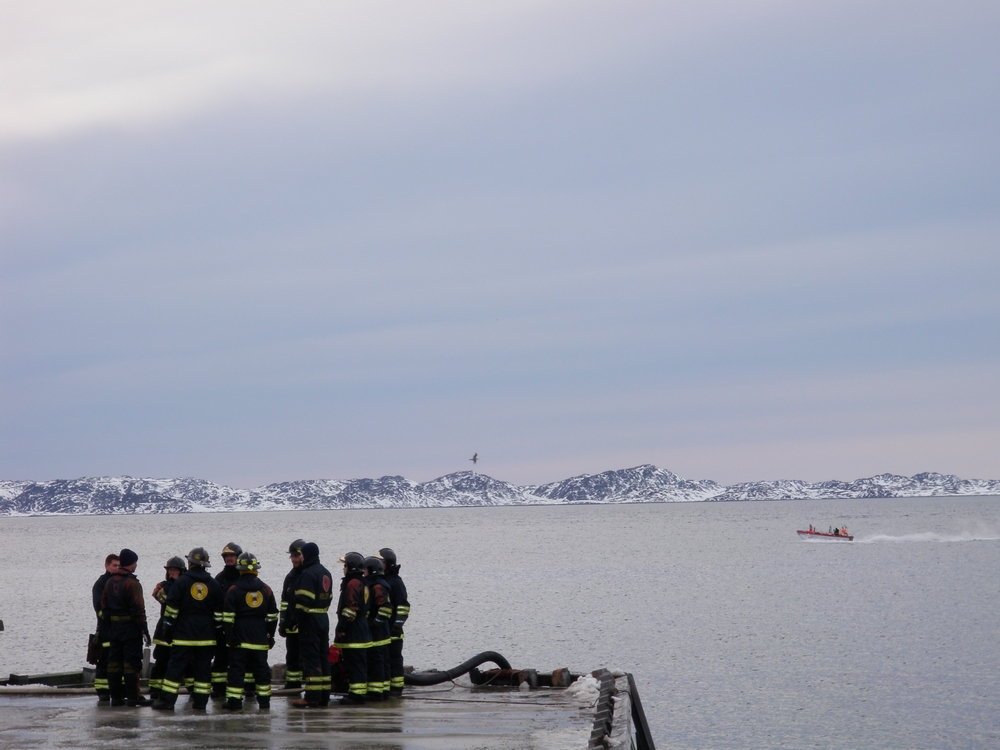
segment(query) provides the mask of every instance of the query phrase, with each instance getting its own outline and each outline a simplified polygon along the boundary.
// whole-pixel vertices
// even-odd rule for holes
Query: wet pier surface
[[[272,697],[270,711],[261,711],[250,701],[242,713],[222,710],[222,701],[211,702],[206,713],[192,710],[182,693],[174,713],[99,704],[93,695],[5,695],[0,691],[0,748],[126,748],[134,750],[157,748],[246,748],[291,749],[342,748],[381,750],[441,750],[464,749],[503,750],[566,750],[586,747],[593,723],[593,709],[576,701],[565,689],[479,689],[444,685],[412,689],[402,699],[356,707],[334,705],[326,709],[299,709],[291,706],[292,697]]]

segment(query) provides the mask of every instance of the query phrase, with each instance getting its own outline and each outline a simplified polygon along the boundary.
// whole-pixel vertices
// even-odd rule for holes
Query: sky
[[[569,2],[269,3],[6,2],[0,8],[0,479],[39,481],[83,476],[196,477],[243,488],[296,479],[402,476],[419,482],[469,468],[522,485],[650,463],[690,478],[730,483],[781,478],[817,481],[933,471],[1000,479],[1000,5],[994,2],[747,1]]]

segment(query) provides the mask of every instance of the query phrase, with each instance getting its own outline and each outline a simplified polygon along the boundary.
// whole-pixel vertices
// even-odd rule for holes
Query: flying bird
[[[468,459],[475,464],[476,464],[478,460],[478,454],[476,451],[471,459]]]

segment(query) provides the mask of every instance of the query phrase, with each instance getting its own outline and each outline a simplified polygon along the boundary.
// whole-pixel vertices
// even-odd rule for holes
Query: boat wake
[[[964,532],[956,534],[943,534],[935,532],[922,532],[897,536],[884,534],[879,534],[857,539],[857,543],[895,543],[918,542],[959,542],[982,541],[1000,541],[1000,534],[995,532],[979,531],[977,532]]]

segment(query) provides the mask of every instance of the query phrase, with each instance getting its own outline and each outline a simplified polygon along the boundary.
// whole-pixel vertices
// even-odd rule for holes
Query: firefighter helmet
[[[164,567],[166,569],[172,568],[176,568],[183,571],[186,567],[184,559],[179,556],[172,556],[166,563]]]
[[[383,548],[374,556],[383,560],[386,566],[395,565],[397,560],[394,551],[390,548]]]
[[[236,566],[238,570],[243,571],[256,572],[262,567],[254,555],[250,551],[242,552],[239,556],[238,555]]]
[[[189,567],[199,567],[206,568],[210,567],[209,556],[208,552],[202,547],[198,547],[191,550],[186,557]]]
[[[306,543],[303,539],[297,539],[289,545],[288,551],[290,555],[294,555],[298,556],[302,554],[302,548]]]
[[[384,573],[384,566],[381,558],[374,556],[370,556],[364,559],[364,566],[369,575],[373,571],[378,574]]]
[[[364,556],[357,552],[352,551],[344,554],[338,561],[341,562],[347,567],[348,571],[363,571],[365,560]]]
[[[228,543],[224,548],[221,553],[222,555],[233,554],[237,556],[243,552],[242,548],[238,545],[234,543]]]

